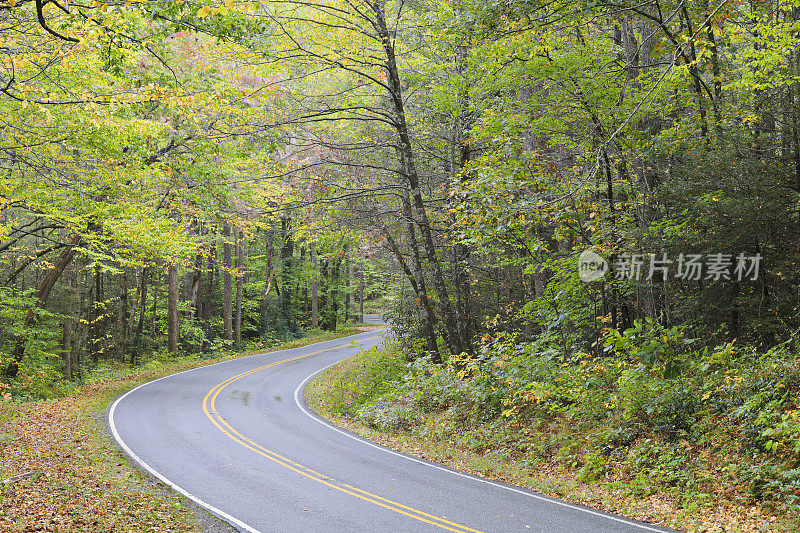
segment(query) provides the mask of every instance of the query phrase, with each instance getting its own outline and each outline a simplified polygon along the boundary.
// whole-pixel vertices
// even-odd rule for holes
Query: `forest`
[[[380,313],[392,324],[393,344],[369,360],[376,378],[354,403],[331,406],[333,412],[382,431],[431,434],[482,455],[498,452],[506,462],[558,465],[587,483],[601,481],[635,499],[666,494],[672,509],[705,523],[721,502],[743,516],[756,507],[791,522],[800,512],[800,369],[796,357],[800,329],[800,4],[795,0],[644,0],[418,0],[128,1],[0,0],[0,401],[10,404],[64,396],[99,368],[140,367],[154,359],[243,351],[363,323],[365,313]]]

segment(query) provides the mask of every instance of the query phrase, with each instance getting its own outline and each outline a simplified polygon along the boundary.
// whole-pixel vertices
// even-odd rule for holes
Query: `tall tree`
[[[233,266],[232,261],[231,228],[230,224],[226,223],[223,226],[222,236],[223,240],[223,261],[222,270],[224,282],[223,293],[223,337],[228,340],[233,340],[233,310],[232,293],[233,289],[232,280],[232,270]]]
[[[177,353],[178,349],[180,330],[180,322],[179,309],[178,305],[180,296],[179,287],[179,277],[177,265],[169,264],[167,272],[168,300],[167,325],[168,323],[168,351],[173,354]]]

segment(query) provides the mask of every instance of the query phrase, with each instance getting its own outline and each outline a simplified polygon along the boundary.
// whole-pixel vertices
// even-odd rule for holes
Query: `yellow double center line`
[[[203,411],[215,426],[232,440],[262,456],[288,469],[331,488],[335,489],[379,506],[450,531],[460,532],[483,533],[478,531],[382,497],[347,484],[338,482],[334,479],[317,472],[260,445],[251,440],[232,427],[216,410],[215,403],[218,396],[226,387],[242,378],[275,366],[326,352],[349,347],[359,341],[354,342],[278,361],[258,367],[234,376],[218,384],[207,393],[203,400]],[[379,338],[375,336],[360,340],[364,341]]]

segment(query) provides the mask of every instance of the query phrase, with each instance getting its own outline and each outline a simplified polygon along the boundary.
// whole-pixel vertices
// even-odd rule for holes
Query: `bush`
[[[648,424],[656,433],[664,438],[669,442],[673,442],[682,436],[687,436],[691,432],[694,421],[693,417],[697,408],[695,396],[689,391],[671,389],[658,396],[644,403],[642,407],[648,418]]]
[[[357,418],[369,426],[379,429],[391,431],[404,430],[409,430],[418,423],[418,416],[416,411],[412,406],[402,402],[398,396],[394,394],[387,395],[389,396],[379,398],[363,406],[357,413]]]
[[[358,418],[361,408],[398,389],[401,384],[401,379],[406,369],[406,363],[398,353],[394,344],[383,343],[368,350],[357,357],[344,363],[346,371],[341,373],[330,386],[330,393],[334,395],[330,403],[332,412],[342,415]]]
[[[764,462],[759,464],[745,467],[741,474],[741,479],[746,483],[753,498],[764,501],[783,501],[796,513],[800,513],[800,469],[796,468],[786,470],[782,465],[769,462]]]
[[[643,421],[644,416],[643,406],[652,401],[666,390],[668,384],[651,376],[644,365],[638,365],[624,370],[617,381],[617,399],[615,403],[616,408],[621,409],[623,417],[627,420],[636,419]]]
[[[684,332],[685,326],[666,328],[649,316],[645,321],[639,320],[634,320],[634,327],[627,329],[621,333],[615,329],[611,329],[605,339],[604,347],[607,352],[613,352],[618,357],[631,362],[639,362],[651,368],[656,368],[666,378],[677,377],[683,369],[684,360],[689,351],[690,346],[696,340],[684,338]]]
[[[711,504],[722,496],[744,502],[747,498],[800,508],[800,364],[785,344],[760,354],[754,349],[730,344],[691,350],[679,330],[667,330],[651,324],[633,334],[614,336],[603,356],[575,353],[566,358],[557,338],[547,333],[530,342],[521,342],[509,335],[486,336],[477,356],[452,358],[445,364],[433,364],[428,356],[406,363],[401,356],[369,352],[348,377],[341,409],[374,428],[389,431],[408,431],[418,437],[461,446],[479,454],[495,453],[515,463],[537,465],[551,461],[577,470],[581,480],[607,479],[623,492],[640,497],[659,492],[672,492],[674,501],[687,510]],[[668,361],[679,361],[681,372],[670,376]],[[656,332],[667,338],[645,339]]]

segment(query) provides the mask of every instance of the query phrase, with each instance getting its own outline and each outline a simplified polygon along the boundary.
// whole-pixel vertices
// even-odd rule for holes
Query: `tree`
[[[173,354],[177,353],[180,333],[179,322],[178,302],[179,298],[179,291],[178,270],[176,265],[169,264],[168,269],[167,277],[168,293],[168,315],[167,319],[168,325],[168,351]]]

